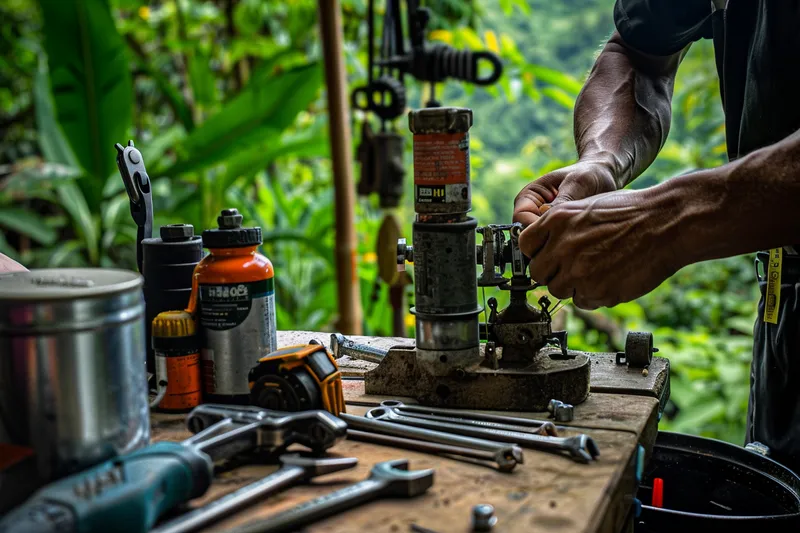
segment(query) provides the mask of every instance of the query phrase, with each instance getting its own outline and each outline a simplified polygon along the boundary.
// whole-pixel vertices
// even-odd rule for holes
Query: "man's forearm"
[[[764,148],[723,166],[677,177],[649,190],[653,200],[671,206],[675,215],[674,220],[664,220],[665,225],[674,226],[678,253],[685,255],[684,264],[731,256],[790,245],[800,244],[800,131],[780,142]]]
[[[576,102],[574,125],[576,144],[581,161],[599,161],[609,165],[617,180],[617,187],[621,188],[628,184],[652,163],[666,140],[671,120],[671,99],[675,76],[682,54],[665,57],[646,56],[633,50],[615,33],[600,54]]]

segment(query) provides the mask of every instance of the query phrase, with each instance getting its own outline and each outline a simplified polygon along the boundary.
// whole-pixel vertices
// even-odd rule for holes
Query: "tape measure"
[[[248,378],[250,390],[250,404],[267,409],[290,412],[317,409],[322,409],[336,415],[345,411],[341,374],[333,356],[321,344],[309,344],[284,347],[261,358],[256,366],[250,370]]]

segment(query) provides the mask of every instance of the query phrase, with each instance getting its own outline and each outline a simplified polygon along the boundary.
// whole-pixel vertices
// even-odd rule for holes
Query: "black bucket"
[[[800,532],[800,477],[777,462],[738,446],[716,440],[676,433],[659,432],[650,462],[645,470],[639,492],[639,498],[643,504],[641,515],[636,521],[635,533],[688,533],[692,531],[735,533]],[[654,478],[663,479],[663,508],[651,507]]]

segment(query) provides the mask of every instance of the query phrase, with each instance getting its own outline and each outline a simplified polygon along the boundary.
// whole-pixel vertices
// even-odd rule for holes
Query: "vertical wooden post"
[[[357,274],[357,248],[354,224],[355,197],[352,164],[353,156],[349,115],[349,101],[344,60],[342,25],[339,0],[319,0],[319,15],[325,70],[329,116],[329,132],[333,172],[336,238],[335,255],[339,315],[338,328],[343,334],[362,334],[362,314],[359,282]]]

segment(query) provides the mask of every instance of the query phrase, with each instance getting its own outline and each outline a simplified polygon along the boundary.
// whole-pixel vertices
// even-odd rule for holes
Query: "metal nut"
[[[494,507],[489,504],[480,504],[474,506],[472,510],[472,525],[473,531],[482,532],[491,531],[496,524],[498,519],[495,515]]]
[[[554,412],[554,417],[557,422],[571,422],[574,418],[574,407],[570,404],[560,403],[560,405],[556,406]]]

